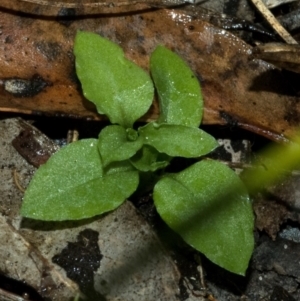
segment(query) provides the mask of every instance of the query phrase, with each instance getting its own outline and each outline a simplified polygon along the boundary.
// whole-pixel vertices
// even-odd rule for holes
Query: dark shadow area
[[[299,86],[300,78],[300,74],[288,70],[272,69],[274,70],[269,70],[263,73],[256,77],[252,84],[250,88],[251,91],[267,91],[281,95],[299,97],[300,93],[300,84]]]
[[[43,231],[49,231],[60,230],[76,228],[82,226],[87,225],[98,219],[99,219],[100,216],[96,216],[95,217],[78,220],[60,221],[44,221],[31,219],[27,218],[23,218],[20,227],[22,229],[29,229]],[[101,217],[105,217],[104,216],[109,213],[105,213],[101,215]]]
[[[244,140],[249,140],[251,143],[251,148],[252,152],[255,152],[263,148],[270,143],[270,140],[262,136],[256,134],[252,132],[242,129],[236,124],[235,125],[227,124],[228,125],[220,126],[212,126],[202,125],[201,128],[202,129],[210,134],[217,139],[221,139]]]
[[[45,301],[36,291],[36,290],[31,287],[23,282],[14,280],[14,279],[5,276],[4,273],[0,273],[0,289],[11,293],[17,295],[21,296],[25,299],[31,301],[29,300],[36,301]],[[0,299],[3,300],[5,299]]]
[[[300,223],[289,219],[283,223],[280,227],[280,234],[279,234],[282,238],[292,240],[296,242],[300,242]],[[296,231],[291,231],[285,235],[282,235],[282,233],[290,230],[293,229]],[[295,238],[294,236],[295,234]]]
[[[238,296],[243,295],[249,282],[249,278],[251,273],[251,269],[249,269],[245,277],[232,273],[216,265],[209,260],[204,256],[202,256],[201,259],[203,267],[206,272],[206,280],[221,288],[226,291]]]
[[[99,133],[103,127],[109,124],[108,121],[102,121],[88,120],[81,118],[69,118],[65,116],[59,116],[59,117],[43,115],[29,115],[17,113],[6,113],[0,112],[0,119],[13,118],[21,118],[28,122],[32,122],[34,126],[38,128],[42,132],[51,139],[55,140],[66,139],[69,130],[77,130],[79,133],[79,139],[90,138],[97,138]]]
[[[37,19],[51,21],[55,20],[60,23],[67,27],[73,22],[80,19],[108,18],[115,17],[130,16],[136,14],[140,14],[159,9],[153,4],[151,8],[149,3],[149,8],[136,9],[134,10],[129,5],[126,12],[126,4],[123,12],[115,13],[110,12],[104,13],[99,12],[104,9],[109,9],[110,7],[106,5],[106,6],[95,8],[93,9],[95,12],[82,13],[82,8],[85,9],[92,10],[92,8],[87,7],[83,7],[78,3],[78,7],[72,8],[65,8],[49,6],[48,7],[52,8],[56,8],[57,12],[50,15],[42,15],[40,11],[34,12],[24,12],[4,7],[0,5],[0,11],[13,15],[22,17],[27,18]],[[40,5],[36,4],[28,3],[28,6],[32,8],[34,6],[41,8],[47,8],[48,5]],[[48,1],[51,2],[51,0]]]

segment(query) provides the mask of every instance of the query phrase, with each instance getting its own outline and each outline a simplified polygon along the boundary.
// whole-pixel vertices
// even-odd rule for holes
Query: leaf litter
[[[101,15],[101,11],[95,11],[99,16],[84,18],[80,7],[74,13],[67,26],[55,18],[38,18],[34,15],[20,16],[4,9],[0,9],[2,47],[0,51],[0,79],[4,82],[7,78],[29,80],[36,74],[49,83],[41,92],[32,97],[19,98],[0,87],[0,110],[32,114],[48,114],[90,119],[97,119],[95,108],[82,97],[74,72],[72,51],[75,34],[78,29],[96,32],[118,43],[125,51],[125,56],[147,70],[149,55],[157,45],[162,44],[175,51],[190,65],[202,84],[205,105],[204,124],[225,124],[229,121],[224,118],[224,114],[234,120],[237,125],[277,141],[285,141],[286,137],[291,137],[297,126],[299,118],[298,95],[291,95],[291,85],[275,67],[263,61],[251,58],[252,47],[230,33],[203,21],[199,10],[165,9],[154,9],[128,14]],[[157,106],[154,102],[151,112],[142,119],[152,120],[157,117]],[[47,12],[47,7],[38,7],[39,16]],[[7,2],[3,2],[2,7],[8,7]]]

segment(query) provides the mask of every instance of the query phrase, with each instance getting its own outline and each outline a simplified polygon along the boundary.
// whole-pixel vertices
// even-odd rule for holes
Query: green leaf
[[[153,195],[156,207],[160,215],[171,228],[182,236],[185,241],[193,247],[205,254],[210,260],[222,267],[232,272],[239,274],[244,275],[246,270],[253,250],[254,244],[253,232],[254,226],[254,218],[251,203],[245,187],[239,178],[231,169],[219,162],[211,160],[204,160],[195,164],[183,171],[175,175],[162,178],[155,186]]]
[[[102,162],[104,167],[113,162],[126,160],[133,156],[143,145],[143,139],[139,137],[137,132],[132,129],[125,130],[122,126],[116,125],[112,125],[106,127],[100,132],[98,145],[101,156]]]
[[[179,125],[150,123],[145,126],[140,128],[139,129],[140,134],[144,139],[144,144],[150,145],[156,149],[160,152],[165,153],[170,156],[178,156],[190,158],[197,157],[204,155],[208,153],[218,146],[217,141],[210,135],[198,128],[195,128]]]
[[[170,159],[167,155],[159,153],[156,149],[150,146],[146,145],[144,145],[137,153],[137,154],[133,156],[130,160],[131,164],[138,170],[144,172],[152,171],[153,172],[159,169],[165,168],[165,167],[169,165],[169,161]]]
[[[99,113],[107,115],[112,123],[116,123],[128,128],[132,127],[133,123],[147,112],[153,100],[154,90],[150,76],[144,70],[125,58],[123,50],[116,44],[94,33],[79,31],[76,36],[74,48],[74,52],[76,59],[76,68],[77,74],[81,82],[85,97],[95,104]]]
[[[150,68],[152,77],[159,96],[160,116],[158,120],[161,123],[175,124],[193,127],[199,127],[202,118],[203,106],[203,102],[200,85],[196,77],[186,63],[177,55],[163,46],[158,46],[152,54],[150,61]]]
[[[113,162],[108,165],[108,166],[104,168],[104,174],[107,175],[115,173],[126,172],[131,171],[135,171],[135,169],[132,164],[131,164],[129,160],[125,160],[123,161]]]
[[[73,220],[87,218],[115,209],[129,196],[136,190],[138,183],[138,172],[131,171],[127,172],[114,173],[110,175],[103,176],[101,161],[98,151],[96,139],[87,139],[72,143],[63,148],[52,156],[47,162],[37,170],[25,194],[21,210],[21,214],[26,217],[35,219],[61,221],[62,220]]]

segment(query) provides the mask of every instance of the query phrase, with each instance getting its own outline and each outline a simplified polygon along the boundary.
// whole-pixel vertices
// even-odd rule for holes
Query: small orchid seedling
[[[158,212],[167,225],[179,234],[190,245],[204,254],[215,263],[232,272],[244,275],[247,268],[254,246],[253,232],[254,220],[250,198],[244,185],[236,173],[220,162],[201,158],[219,146],[217,142],[211,135],[199,128],[203,112],[203,103],[200,86],[196,76],[180,57],[163,46],[157,46],[150,58],[150,75],[132,62],[125,58],[123,50],[116,44],[96,34],[82,31],[77,33],[74,50],[76,61],[76,69],[85,97],[95,104],[99,114],[105,114],[111,123],[100,132],[98,139],[86,139],[75,142],[63,147],[38,169],[26,191],[21,211],[23,217],[51,221],[76,220],[96,216],[115,209],[135,192],[141,179],[145,179],[144,175],[151,173],[155,175],[156,182],[153,189],[153,199]],[[153,101],[155,88],[158,96],[160,114],[157,120],[138,127],[134,125],[149,109]],[[198,158],[198,162],[178,173],[166,173],[165,168],[172,163],[172,157]]]

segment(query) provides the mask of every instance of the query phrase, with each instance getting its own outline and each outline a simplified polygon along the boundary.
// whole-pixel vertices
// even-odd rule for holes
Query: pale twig
[[[19,175],[16,169],[14,169],[13,172],[13,178],[16,185],[19,190],[24,193],[25,191],[25,190],[21,185],[19,182]]]
[[[201,256],[198,254],[195,255],[195,260],[196,260],[198,264],[197,269],[199,273],[199,277],[201,288],[202,290],[206,290],[207,288],[204,280],[204,276],[202,264]]]
[[[291,44],[298,44],[297,42],[285,29],[276,19],[266,6],[261,0],[252,0],[253,3],[256,7],[261,13],[267,21],[273,28],[281,37],[286,43]]]
[[[74,142],[79,140],[79,132],[76,130],[69,130],[67,134],[67,144]]]

